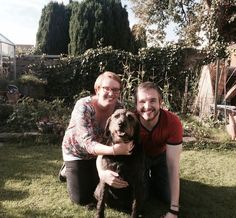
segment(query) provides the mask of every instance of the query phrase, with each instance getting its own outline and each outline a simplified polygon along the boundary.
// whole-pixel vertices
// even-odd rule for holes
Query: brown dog
[[[111,145],[117,143],[127,142],[134,141],[134,147],[131,155],[104,155],[102,158],[102,168],[111,170],[117,172],[121,178],[128,182],[129,184],[128,188],[117,189],[112,187],[100,180],[95,192],[95,196],[98,200],[97,205],[97,211],[96,218],[104,218],[105,203],[114,208],[120,210],[127,211],[131,212],[131,218],[141,217],[143,200],[143,192],[144,164],[143,153],[142,148],[139,142],[139,122],[134,114],[124,109],[117,109],[108,120],[106,126],[105,134],[108,140],[107,145]]]

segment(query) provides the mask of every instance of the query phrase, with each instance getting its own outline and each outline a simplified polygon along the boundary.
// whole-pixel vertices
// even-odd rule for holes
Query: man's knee
[[[170,204],[170,194],[169,189],[164,190],[163,188],[162,190],[158,191],[158,193],[157,194],[159,198],[163,203]]]

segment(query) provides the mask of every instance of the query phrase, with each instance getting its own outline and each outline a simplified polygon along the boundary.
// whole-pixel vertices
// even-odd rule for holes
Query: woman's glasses
[[[108,93],[113,92],[113,94],[119,94],[120,93],[120,89],[118,88],[102,87],[101,87],[105,93]]]

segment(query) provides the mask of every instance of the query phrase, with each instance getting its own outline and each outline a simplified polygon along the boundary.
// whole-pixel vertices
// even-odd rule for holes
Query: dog
[[[127,212],[130,212],[132,218],[142,217],[143,194],[144,162],[144,155],[142,147],[139,141],[139,134],[140,125],[138,120],[135,115],[131,112],[125,109],[118,109],[108,118],[105,129],[105,137],[107,140],[106,144],[111,146],[112,144],[121,143],[125,143],[133,141],[134,145],[131,155],[102,155],[102,168],[111,170],[117,172],[122,179],[128,182],[129,186],[125,188],[117,189],[110,186],[101,180],[100,181],[95,191],[95,197],[97,200],[97,205],[96,218],[103,218],[104,216],[105,204],[113,208]]]

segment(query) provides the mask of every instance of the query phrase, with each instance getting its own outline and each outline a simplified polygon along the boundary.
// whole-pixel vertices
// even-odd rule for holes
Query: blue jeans
[[[145,183],[144,181],[145,189],[145,198],[147,199],[152,196],[157,197],[162,201],[169,204],[170,202],[170,191],[168,173],[167,165],[166,160],[166,152],[165,152],[155,157],[147,156],[146,155],[145,166]]]

